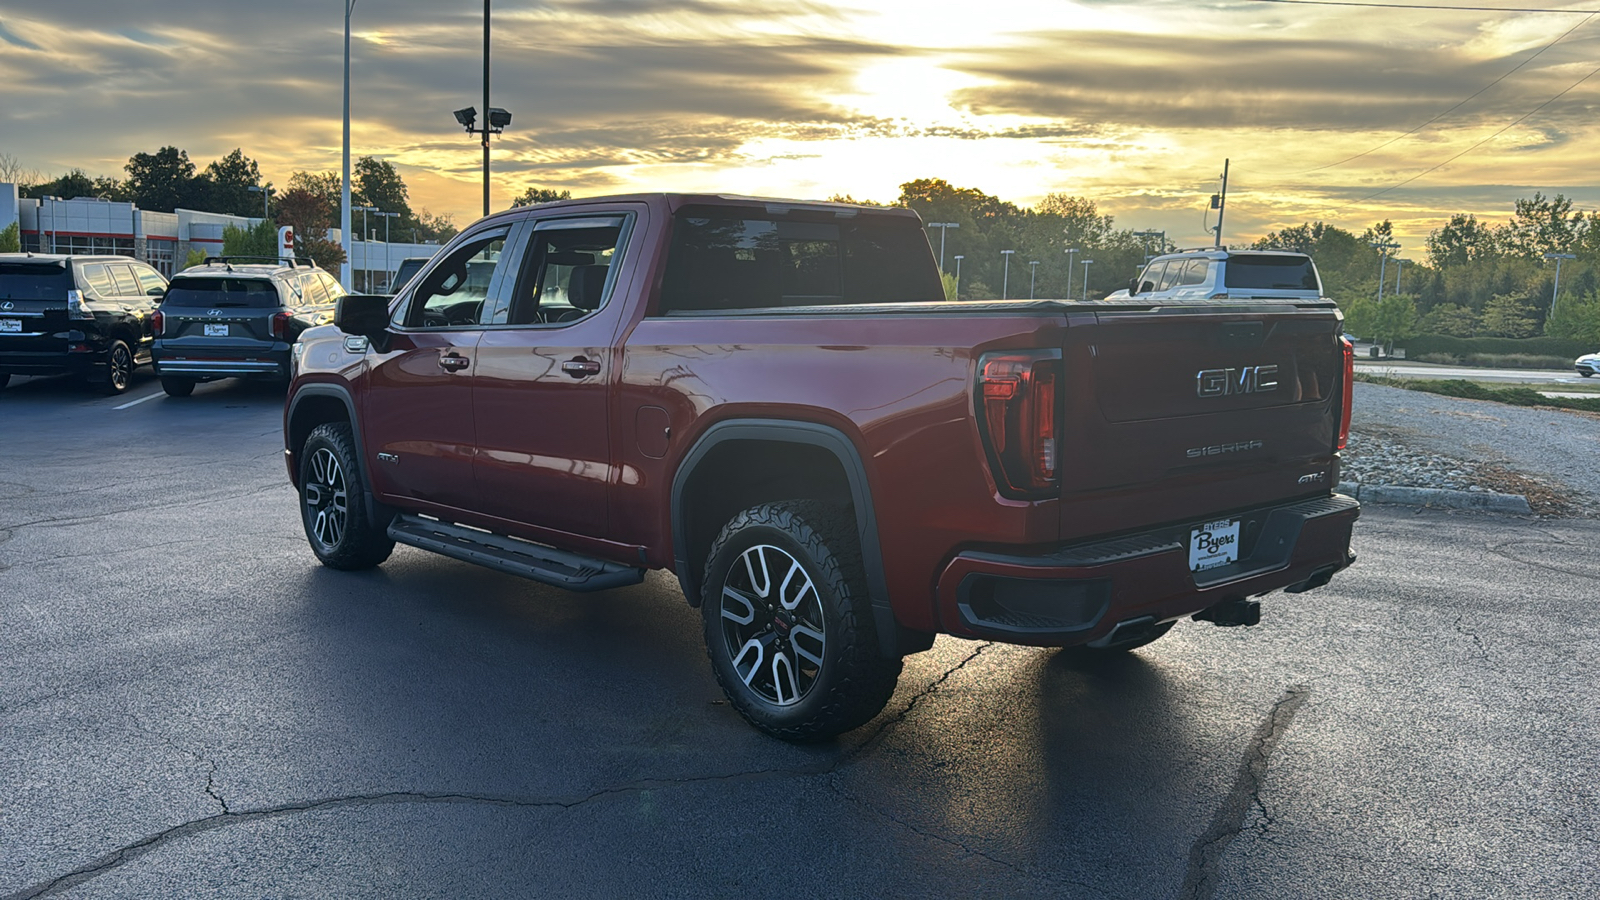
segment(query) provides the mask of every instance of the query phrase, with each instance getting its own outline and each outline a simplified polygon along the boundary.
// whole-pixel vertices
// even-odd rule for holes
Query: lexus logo
[[[10,301],[6,301],[2,304],[0,304],[0,310],[11,311],[14,307],[14,303]]]
[[[207,315],[212,316],[221,316],[223,312],[221,308],[214,308],[207,311]]]
[[[1277,375],[1278,365],[1262,365],[1233,368],[1200,370],[1196,376],[1196,395],[1203,398],[1274,391],[1278,386]]]

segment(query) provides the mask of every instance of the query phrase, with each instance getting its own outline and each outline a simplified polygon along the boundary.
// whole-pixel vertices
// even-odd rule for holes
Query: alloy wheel
[[[309,475],[303,490],[305,512],[313,536],[325,551],[331,552],[337,549],[346,529],[348,514],[348,498],[345,474],[338,458],[333,452],[324,447],[316,450],[309,462]]]
[[[131,380],[133,364],[131,354],[126,345],[119,343],[113,346],[108,361],[108,380],[113,390],[119,392],[127,389]]]
[[[721,631],[734,669],[747,688],[766,701],[779,706],[792,706],[807,697],[823,671],[826,646],[826,626],[823,604],[810,574],[797,558],[780,547],[760,543],[746,549],[726,572],[720,594]]]

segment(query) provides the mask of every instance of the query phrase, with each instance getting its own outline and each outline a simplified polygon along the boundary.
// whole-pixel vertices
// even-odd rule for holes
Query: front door
[[[476,449],[473,415],[473,382],[484,314],[495,306],[502,280],[499,264],[509,231],[506,225],[471,235],[451,248],[400,299],[386,349],[368,348],[369,368],[363,414],[365,429],[365,464],[378,497],[421,502],[439,507],[439,512],[473,508],[475,493],[472,464]]]
[[[478,453],[474,462],[481,506],[487,513],[525,525],[532,536],[547,531],[601,538],[607,537],[609,487],[614,476],[609,425],[609,400],[614,374],[612,348],[624,304],[613,299],[630,216],[614,215],[546,219],[532,227],[515,288],[478,345],[474,400]]]

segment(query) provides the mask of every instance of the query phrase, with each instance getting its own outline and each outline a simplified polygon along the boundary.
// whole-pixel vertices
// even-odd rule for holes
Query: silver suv
[[[1127,290],[1118,290],[1105,298],[1109,301],[1126,301],[1132,298],[1161,302],[1256,299],[1315,300],[1321,298],[1322,288],[1319,275],[1310,257],[1299,252],[1271,250],[1256,251],[1205,249],[1164,254],[1149,261],[1140,275],[1130,281]]]

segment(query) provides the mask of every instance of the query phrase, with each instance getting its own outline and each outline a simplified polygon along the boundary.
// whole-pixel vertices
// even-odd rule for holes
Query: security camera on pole
[[[490,135],[502,133],[504,128],[509,126],[513,115],[504,109],[490,106],[490,0],[484,1],[483,95],[483,107],[485,111],[485,121],[481,127],[475,127],[478,112],[474,106],[454,111],[454,117],[468,134],[481,134],[483,154],[483,216],[490,214]]]

